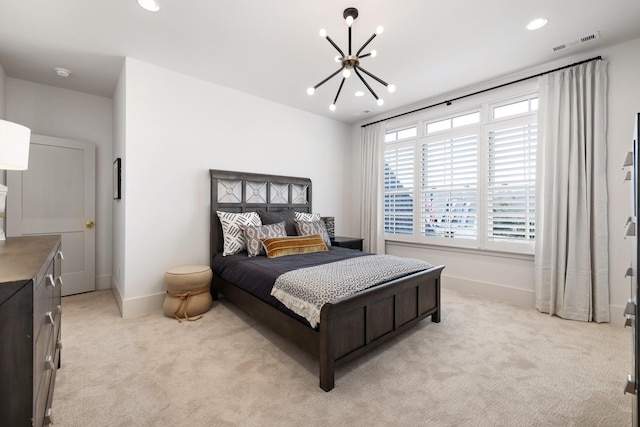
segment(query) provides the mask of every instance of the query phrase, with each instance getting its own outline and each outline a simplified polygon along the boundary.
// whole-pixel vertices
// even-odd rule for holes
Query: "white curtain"
[[[362,172],[361,176],[360,201],[360,235],[364,239],[363,246],[364,251],[377,254],[385,254],[384,227],[384,190],[383,181],[384,167],[383,156],[385,123],[381,122],[364,127],[361,133],[360,151],[361,155],[360,162]]]
[[[595,60],[540,77],[539,94],[538,180],[536,218],[535,286],[536,294],[536,308],[540,311],[567,319],[602,322],[609,321],[607,182],[606,168],[607,148],[607,61]]]

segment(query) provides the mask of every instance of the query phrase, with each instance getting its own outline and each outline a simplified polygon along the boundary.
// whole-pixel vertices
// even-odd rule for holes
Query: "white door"
[[[63,279],[62,296],[95,290],[95,146],[91,143],[37,135],[31,135],[28,169],[24,171],[7,171],[7,237],[18,236],[52,234],[61,234],[64,259],[62,266]]]

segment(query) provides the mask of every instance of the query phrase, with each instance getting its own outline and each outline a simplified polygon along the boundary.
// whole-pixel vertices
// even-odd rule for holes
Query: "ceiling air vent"
[[[552,48],[554,52],[562,50],[571,47],[581,44],[589,42],[596,39],[600,37],[599,31],[589,34],[565,43],[559,45]]]

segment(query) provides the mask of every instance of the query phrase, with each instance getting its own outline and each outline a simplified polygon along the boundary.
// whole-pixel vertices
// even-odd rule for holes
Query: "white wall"
[[[5,86],[6,76],[3,69],[0,64],[0,119],[5,119],[5,113],[6,109],[5,102]],[[0,184],[4,185],[6,182],[6,171],[0,171]],[[4,231],[5,223],[5,219],[0,217],[0,230]]]
[[[623,174],[621,166],[626,153],[632,150],[634,120],[636,113],[640,113],[640,38],[603,51],[603,57],[609,60],[609,86],[608,145],[607,163],[608,167],[609,233],[610,281],[611,303],[620,313],[616,313],[612,310],[613,321],[623,321],[622,310],[630,295],[630,279],[624,279],[624,274],[631,261],[631,243],[623,238],[624,224],[631,211],[631,194],[630,183],[623,183]]]
[[[1,64],[0,65],[0,119],[4,119],[5,118],[6,106],[5,96],[6,88],[5,90],[6,84],[6,75],[3,68]]]
[[[121,178],[123,183],[121,191],[121,199],[112,201],[112,225],[113,229],[112,240],[112,271],[113,291],[119,306],[122,313],[122,297],[125,293],[124,285],[126,281],[124,268],[126,254],[125,239],[126,233],[125,210],[127,197],[126,196],[126,157],[124,159],[126,136],[126,61],[124,61],[113,99],[113,143],[112,164],[117,158],[121,158]]]
[[[33,134],[43,135],[85,141],[95,143],[96,150],[96,288],[101,289],[111,288],[111,187],[112,115],[112,99],[53,87],[9,77],[6,77],[6,119],[28,126]]]
[[[346,184],[350,153],[351,127],[347,125],[135,60],[128,57],[123,71],[126,81],[121,79],[114,104],[117,110],[126,109],[123,117],[120,110],[114,113],[118,127],[124,119],[124,145],[115,151],[123,158],[124,218],[114,230],[117,239],[124,238],[124,265],[114,262],[114,271],[121,271],[119,290],[123,316],[128,317],[159,308],[164,297],[163,273],[173,266],[187,264],[209,264],[209,168],[308,177],[313,180],[313,211],[336,217],[336,229],[339,234],[351,220],[348,205],[350,187]],[[122,136],[121,129],[116,129],[116,140]],[[116,252],[114,260],[122,258]]]
[[[359,184],[358,167],[360,128],[362,124],[370,122],[468,93],[571,63],[578,60],[600,55],[609,62],[609,116],[608,147],[609,233],[611,317],[613,323],[621,325],[624,319],[622,313],[630,292],[629,281],[623,278],[631,256],[629,241],[623,239],[623,226],[630,209],[630,189],[622,183],[621,164],[625,153],[631,149],[634,114],[640,110],[640,38],[626,43],[548,64],[500,80],[439,97],[381,116],[374,117],[352,127],[353,182],[356,190]],[[488,252],[445,249],[445,248],[387,242],[386,249],[389,254],[419,258],[435,264],[445,264],[442,286],[460,290],[467,293],[487,296],[534,307],[534,282],[533,257],[513,256]],[[357,201],[351,205],[354,212],[358,211]]]

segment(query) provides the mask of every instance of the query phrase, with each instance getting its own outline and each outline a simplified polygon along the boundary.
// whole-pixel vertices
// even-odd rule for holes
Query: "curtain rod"
[[[489,88],[478,91],[434,104],[409,111],[362,125],[360,126],[363,128],[367,126],[411,114],[434,107],[442,105],[451,105],[452,102],[469,97],[473,96],[492,90],[498,89],[506,86],[542,76],[548,74],[585,63],[602,59],[601,56],[591,58],[568,65],[534,75],[526,77],[513,81],[505,83]]]

